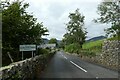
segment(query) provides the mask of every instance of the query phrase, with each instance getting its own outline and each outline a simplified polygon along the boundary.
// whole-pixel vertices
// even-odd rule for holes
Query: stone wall
[[[102,46],[102,52],[97,54],[96,56],[87,56],[80,54],[74,54],[72,55],[77,55],[78,56],[82,59],[89,62],[95,63],[99,65],[107,67],[113,69],[118,70],[120,67],[120,41],[113,40],[113,41],[108,40],[104,40],[104,42]]]
[[[13,63],[8,66],[0,68],[0,78],[2,78],[4,80],[4,79],[8,79],[12,80],[13,79],[18,80],[18,78],[24,80],[24,79],[28,79],[29,77],[29,80],[37,78],[37,77],[40,73],[47,63],[47,62],[54,53],[49,53],[51,54],[43,55],[35,56],[34,58],[26,59],[26,60],[14,63]]]
[[[93,57],[87,57],[89,56],[83,58],[88,60],[86,61],[89,61],[94,62],[106,67],[113,69],[118,70],[119,66],[120,68],[119,62],[120,48],[120,41],[116,41],[114,40],[112,41],[108,40],[104,40],[104,42],[102,48],[102,52]]]
[[[114,41],[116,40],[111,41],[109,40],[105,40],[103,44],[102,50],[102,54],[98,55],[97,58],[99,57],[100,61],[100,63],[104,64],[102,65],[110,66],[112,68],[118,68],[118,64],[119,60],[118,62],[120,51],[120,41]]]

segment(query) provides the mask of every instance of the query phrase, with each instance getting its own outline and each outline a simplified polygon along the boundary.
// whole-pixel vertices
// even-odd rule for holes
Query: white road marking
[[[98,79],[98,77],[95,78]]]
[[[85,72],[88,72],[86,70],[76,64],[72,61],[69,62],[71,63],[77,67]]]
[[[64,56],[65,60],[66,59],[68,58]]]
[[[61,55],[63,56],[62,53]]]

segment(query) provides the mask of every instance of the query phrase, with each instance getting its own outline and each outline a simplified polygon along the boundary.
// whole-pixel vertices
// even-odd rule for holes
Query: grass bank
[[[82,45],[82,49],[92,52],[98,53],[101,52],[102,48],[102,47],[104,40],[99,40],[95,41],[87,42]]]

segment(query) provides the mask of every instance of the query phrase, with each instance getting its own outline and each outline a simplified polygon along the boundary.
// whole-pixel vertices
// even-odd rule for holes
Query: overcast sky
[[[99,17],[97,13],[96,14],[98,4],[102,1],[100,0],[26,0],[24,1],[30,4],[30,5],[28,9],[27,10],[28,12],[33,13],[33,14],[38,20],[38,22],[43,22],[44,26],[49,30],[49,33],[50,35],[43,38],[49,38],[47,39],[53,38],[62,39],[64,34],[66,33],[66,28],[65,30],[66,26],[65,23],[67,23],[69,19],[68,20],[68,16],[70,12],[74,12],[77,8],[79,8],[79,12],[83,15],[85,16],[85,26],[87,29],[88,34],[87,35],[88,39],[93,37],[103,35],[105,34],[104,29],[104,28],[108,27],[107,25],[99,24],[94,23],[92,20],[98,17]]]

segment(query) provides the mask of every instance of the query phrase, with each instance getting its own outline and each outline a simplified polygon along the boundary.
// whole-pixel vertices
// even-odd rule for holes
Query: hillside
[[[49,42],[49,39],[45,38],[43,38],[43,42],[46,44],[50,43]],[[57,40],[57,43],[60,44],[61,40]]]
[[[82,47],[84,50],[88,50],[92,52],[101,52],[103,42],[103,38],[102,40],[91,41],[84,43]]]
[[[42,39],[44,44],[48,44],[49,42],[50,41],[46,38],[44,38]]]
[[[108,38],[104,36],[96,36],[98,37],[94,37],[86,41],[87,42],[91,41],[95,41],[100,40]]]

